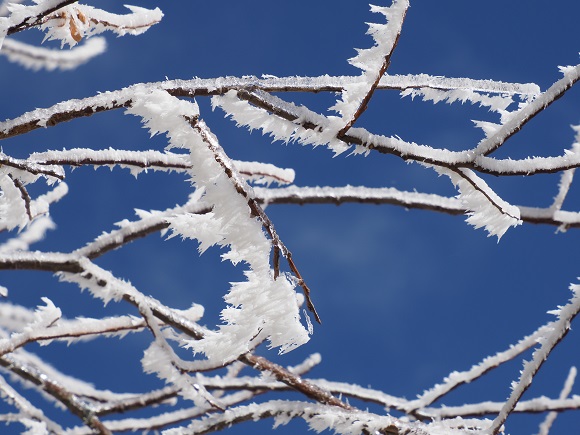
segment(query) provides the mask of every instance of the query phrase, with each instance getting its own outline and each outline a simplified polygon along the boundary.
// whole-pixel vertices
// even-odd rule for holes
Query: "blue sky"
[[[320,352],[324,360],[311,376],[371,386],[410,399],[454,371],[465,369],[523,337],[551,318],[545,312],[565,303],[571,295],[567,287],[579,276],[577,228],[558,235],[552,227],[526,225],[509,230],[500,243],[466,224],[463,217],[374,205],[330,205],[271,206],[267,211],[313,291],[315,303],[323,319],[308,345],[280,359],[271,352],[275,360],[291,365],[313,352]],[[273,74],[278,76],[359,74],[346,60],[372,43],[364,23],[379,19],[364,2],[270,2],[193,1],[175,0],[160,5],[165,19],[141,37],[108,37],[108,52],[74,71],[45,73],[24,70],[0,57],[2,119],[72,98],[80,98],[138,83],[179,78]],[[542,90],[561,77],[556,66],[578,63],[578,3],[573,1],[527,2],[488,1],[483,5],[458,0],[434,1],[413,1],[389,71],[393,74],[425,74],[539,84]],[[202,115],[232,158],[264,161],[296,169],[296,185],[362,184],[453,195],[450,183],[424,168],[382,155],[332,157],[331,151],[277,143],[240,129],[200,98]],[[86,243],[121,219],[133,217],[132,208],[161,209],[183,201],[191,188],[182,175],[142,174],[136,181],[127,171],[83,168],[68,174],[69,195],[51,211],[58,226],[37,248],[68,251]],[[219,250],[213,248],[199,258],[195,243],[153,236],[106,256],[98,263],[168,304],[184,308],[193,302],[205,304],[208,325],[217,320],[228,281],[241,278],[241,269],[219,261]],[[421,143],[466,150],[482,139],[470,119],[496,121],[495,115],[483,109],[466,105],[434,105],[402,98],[395,92],[378,93],[359,122],[373,131]],[[163,149],[163,138],[150,139],[138,120],[117,110],[2,142],[3,151],[21,158],[34,151],[78,147],[141,149]],[[125,342],[110,340],[68,348],[56,345],[38,350],[57,366],[93,381],[96,385],[117,390],[132,389],[147,336]],[[508,142],[501,156],[558,155],[575,140],[571,125],[580,123],[579,90],[575,88]],[[34,306],[47,294],[68,316],[125,313],[125,305],[101,307],[99,303],[47,275],[3,271],[0,284],[7,286],[14,301]],[[557,176],[543,175],[530,178],[490,179],[490,183],[506,200],[523,205],[548,206],[557,192]],[[542,370],[525,399],[542,394],[557,398],[570,366],[578,363],[578,338],[574,329]],[[522,365],[519,359],[485,381],[466,386],[449,396],[448,405],[475,400],[504,400]],[[306,95],[282,95],[322,112],[334,102],[333,94]],[[535,433],[541,416],[516,416],[508,420],[508,433]],[[578,421],[575,412],[558,417],[552,433],[564,433]],[[564,207],[575,211],[580,207],[578,189],[573,187]],[[104,1],[95,6],[122,12],[117,2]],[[34,30],[20,36],[26,40],[41,40],[41,33]],[[91,362],[103,356],[107,372],[95,369]],[[127,354],[127,364],[120,367],[114,356]],[[157,2],[145,1],[134,4],[152,8]]]

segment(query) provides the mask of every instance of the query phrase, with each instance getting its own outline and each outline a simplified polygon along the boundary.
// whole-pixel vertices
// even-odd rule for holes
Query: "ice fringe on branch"
[[[519,208],[508,203],[502,199],[479,177],[472,171],[468,169],[462,168],[454,170],[441,167],[433,167],[439,174],[447,175],[458,189],[460,193],[458,197],[461,201],[467,211],[468,218],[465,220],[477,229],[484,227],[489,236],[498,236],[498,242],[508,229],[522,224]]]
[[[518,381],[512,383],[512,393],[490,426],[484,433],[487,435],[494,435],[498,433],[501,427],[516,406],[524,392],[529,388],[532,383],[534,377],[548,357],[553,349],[564,337],[570,329],[572,320],[577,316],[580,311],[580,285],[573,284],[569,286],[573,294],[568,304],[564,306],[560,306],[555,310],[549,311],[549,314],[557,315],[557,319],[548,325],[548,330],[545,335],[538,339],[540,347],[534,351],[531,361],[524,361],[524,366]]]
[[[141,117],[152,135],[166,132],[169,139],[168,148],[184,148],[190,152],[191,180],[195,187],[204,191],[203,200],[213,207],[211,212],[202,215],[184,214],[167,219],[173,234],[198,240],[200,252],[215,244],[230,249],[221,256],[234,264],[245,262],[250,268],[244,272],[248,281],[233,284],[225,299],[229,306],[222,311],[223,324],[218,331],[209,331],[203,339],[189,342],[188,346],[195,352],[203,352],[210,361],[228,362],[247,352],[253,347],[253,343],[267,337],[271,347],[280,347],[280,352],[286,352],[308,341],[308,333],[300,322],[298,301],[293,282],[283,274],[275,278],[270,267],[270,257],[271,243],[263,232],[261,223],[251,215],[247,202],[236,190],[200,135],[192,127],[191,122],[199,116],[197,105],[176,98],[161,90],[135,92],[132,105],[126,112]]]
[[[345,86],[341,94],[341,98],[331,109],[340,114],[342,118],[330,117],[330,130],[339,137],[343,136],[365,110],[372,95],[389,66],[392,53],[397,43],[409,4],[409,0],[393,0],[391,7],[382,7],[371,5],[371,12],[383,14],[387,20],[387,24],[368,23],[369,28],[367,34],[371,35],[375,43],[371,49],[357,49],[358,55],[348,60],[350,64],[362,70],[361,81]]]

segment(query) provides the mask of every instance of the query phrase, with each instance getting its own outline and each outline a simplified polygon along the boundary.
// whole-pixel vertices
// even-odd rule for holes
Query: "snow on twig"
[[[33,110],[13,119],[0,122],[0,139],[22,134],[41,127],[50,127],[69,120],[94,114],[102,111],[123,108],[129,104],[133,92],[140,89],[163,89],[172,95],[190,98],[197,95],[222,95],[231,90],[251,89],[272,92],[339,92],[346,86],[361,80],[356,76],[325,76],[316,77],[288,77],[260,79],[256,77],[222,77],[213,79],[169,80],[161,82],[141,83],[116,91],[110,91],[80,100],[73,99],[56,104],[48,108]],[[390,89],[403,90],[408,88],[425,87],[440,89],[464,89],[487,93],[502,93],[529,96],[534,96],[540,93],[538,85],[499,82],[488,80],[474,80],[466,78],[449,78],[421,74],[417,75],[404,75],[384,76],[379,84],[378,89]]]
[[[532,383],[534,377],[548,357],[553,349],[564,337],[569,331],[571,322],[577,315],[580,311],[580,285],[571,285],[569,289],[573,292],[573,296],[568,304],[550,312],[559,318],[547,326],[549,329],[538,341],[541,345],[533,354],[532,360],[524,362],[524,366],[518,381],[512,383],[512,393],[489,428],[486,432],[493,435],[497,434],[504,423],[517,404],[524,393]]]
[[[44,69],[50,71],[55,69],[66,70],[74,69],[106,51],[106,43],[104,38],[96,37],[87,41],[82,45],[67,51],[43,48],[17,41],[13,39],[5,38],[3,46],[0,55],[6,56],[9,61],[16,63],[33,70],[39,70]]]
[[[496,132],[480,142],[472,151],[478,155],[487,155],[499,148],[510,137],[521,129],[523,125],[537,114],[542,111],[561,96],[577,82],[580,78],[580,65],[563,69],[564,77],[557,81],[538,97],[510,116],[509,120],[499,128]]]
[[[298,417],[304,419],[313,431],[333,430],[337,434],[373,433],[378,432],[391,435],[402,433],[425,435],[429,433],[427,425],[420,423],[405,423],[400,420],[387,416],[380,416],[360,411],[337,410],[329,406],[297,401],[269,401],[258,404],[253,404],[231,408],[222,413],[216,413],[192,422],[189,426],[167,430],[162,433],[166,435],[202,434],[215,431],[243,421],[274,418],[274,427],[286,424],[292,419]],[[460,433],[452,430],[448,434]]]
[[[521,225],[520,212],[519,208],[508,203],[499,197],[485,182],[469,169],[465,169],[453,170],[445,168],[433,167],[437,172],[449,176],[454,185],[460,190],[459,198],[467,211],[468,218],[465,220],[477,229],[483,227],[488,232],[488,236],[498,236],[498,241],[509,228]]]
[[[560,393],[559,398],[561,400],[567,398],[571,391],[575,381],[577,373],[576,367],[571,367],[563,387]],[[559,413],[552,411],[546,415],[544,421],[540,424],[539,429],[538,435],[548,435],[551,427],[556,419]]]
[[[13,405],[20,411],[20,414],[9,422],[19,422],[29,429],[29,433],[33,434],[38,433],[60,433],[63,431],[62,427],[44,415],[41,409],[34,406],[11,386],[8,383],[1,375],[0,378],[0,395],[4,400]]]
[[[383,14],[387,20],[387,24],[369,23],[367,33],[373,37],[376,46],[369,49],[359,49],[357,56],[349,60],[352,65],[363,70],[360,83],[346,86],[341,95],[341,99],[330,109],[340,113],[341,119],[335,120],[334,125],[340,127],[336,136],[340,138],[344,136],[366,109],[375,91],[391,62],[391,57],[399,39],[402,27],[409,4],[409,0],[393,0],[391,7],[380,7],[371,5],[371,12]]]
[[[430,405],[459,386],[471,382],[504,363],[513,359],[535,345],[550,329],[550,325],[544,325],[531,334],[523,338],[506,350],[495,354],[486,358],[466,371],[460,372],[452,372],[445,378],[443,383],[436,385],[422,393],[417,399],[409,402],[407,412],[412,412],[415,410],[422,410]]]
[[[176,235],[198,239],[202,251],[216,243],[230,248],[222,257],[235,263],[242,261],[251,266],[245,273],[247,281],[234,284],[225,299],[230,306],[221,313],[225,322],[217,332],[209,331],[201,340],[189,342],[189,346],[196,352],[203,352],[210,361],[231,361],[250,349],[252,341],[259,336],[268,337],[272,346],[281,348],[282,353],[308,341],[308,333],[300,323],[297,300],[292,284],[285,275],[274,276],[270,268],[269,258],[271,245],[262,230],[260,221],[252,217],[248,198],[238,190],[238,185],[246,186],[245,181],[237,176],[233,166],[213,136],[197,118],[198,110],[196,105],[175,98],[163,91],[154,91],[137,95],[128,113],[141,116],[152,133],[167,132],[170,141],[169,147],[186,149],[190,152],[192,169],[190,173],[196,188],[204,188],[204,200],[213,205],[212,212],[202,215],[181,215],[170,219],[170,226]],[[252,306],[251,312],[246,312],[244,307]]]
[[[121,37],[126,34],[135,35],[141,34],[162,20],[163,14],[159,8],[150,10],[145,8],[127,5],[124,6],[130,10],[129,14],[122,15],[110,13],[90,6],[77,4],[61,8],[56,13],[45,18],[40,27],[47,32],[45,39],[52,40],[60,40],[62,45],[67,44],[74,47],[81,39],[108,31],[112,31]]]

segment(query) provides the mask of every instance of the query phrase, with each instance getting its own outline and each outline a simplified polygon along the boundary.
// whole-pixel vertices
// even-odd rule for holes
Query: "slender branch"
[[[570,287],[574,293],[573,297],[567,305],[558,309],[559,319],[550,324],[551,330],[542,337],[540,348],[535,351],[531,362],[524,362],[524,367],[521,373],[519,381],[512,386],[512,393],[487,431],[490,435],[496,435],[500,430],[502,426],[519,401],[522,396],[532,383],[533,379],[544,363],[554,348],[562,341],[569,331],[572,320],[577,316],[580,311],[580,285],[575,285]]]
[[[541,327],[528,336],[525,337],[508,349],[486,358],[480,363],[463,372],[454,372],[444,379],[443,384],[438,384],[427,390],[416,399],[409,402],[406,412],[413,415],[417,409],[423,413],[429,415],[424,409],[443,397],[460,386],[471,382],[483,376],[490,371],[511,360],[537,344],[538,340],[550,331],[551,326],[548,324]]]
[[[424,408],[422,411],[426,419],[444,419],[460,417],[464,418],[473,417],[479,417],[487,415],[495,415],[499,414],[505,402],[480,402],[482,403],[468,404],[457,406],[443,406],[440,408]],[[560,413],[566,411],[576,411],[580,410],[580,396],[574,395],[573,397],[565,399],[552,399],[545,397],[541,397],[519,402],[511,412],[516,413],[536,414],[550,412],[555,412]]]
[[[223,413],[211,414],[204,418],[194,421],[186,428],[179,428],[167,431],[170,435],[183,434],[194,434],[199,435],[221,430],[232,425],[251,420],[258,420],[273,417],[280,415],[286,418],[293,418],[300,417],[307,421],[314,421],[318,415],[322,425],[325,415],[332,414],[332,423],[328,422],[328,427],[332,429],[332,424],[342,424],[349,426],[356,422],[358,429],[357,433],[378,433],[388,435],[394,435],[406,433],[413,433],[419,435],[426,435],[427,431],[423,429],[423,425],[415,423],[406,423],[389,416],[381,416],[361,411],[337,410],[328,406],[302,402],[270,401],[265,403],[247,405],[230,409]]]
[[[28,344],[34,342],[41,342],[47,340],[62,340],[69,341],[86,337],[92,337],[121,332],[125,333],[133,331],[140,331],[145,327],[144,322],[136,318],[127,316],[125,317],[103,319],[85,319],[60,322],[56,325],[51,325],[48,327],[36,327],[32,330],[14,334],[9,338],[0,340],[0,356],[4,355]],[[27,329],[33,325],[28,324]]]
[[[93,405],[94,411],[96,415],[102,416],[115,413],[125,413],[129,411],[142,409],[151,406],[159,405],[166,401],[177,397],[181,387],[177,385],[172,385],[161,389],[143,394],[137,394],[133,397],[128,399],[109,402],[99,405]]]
[[[559,396],[559,399],[562,400],[567,398],[571,391],[576,377],[577,371],[575,367],[571,367],[569,373],[562,389]],[[552,411],[545,417],[543,422],[539,425],[539,431],[538,435],[548,435],[551,427],[558,416],[558,412]]]
[[[372,188],[351,186],[339,187],[305,187],[292,186],[288,187],[272,189],[254,188],[257,200],[267,205],[274,204],[333,204],[338,205],[346,203],[381,204],[397,205],[409,209],[417,209],[433,211],[454,215],[461,215],[467,212],[460,200],[455,197],[447,197],[438,195],[407,191],[403,191],[393,188]],[[580,213],[567,211],[554,211],[549,208],[540,208],[517,206],[520,210],[520,219],[525,222],[535,224],[544,224],[567,228],[575,228],[580,227]]]
[[[179,80],[134,85],[120,90],[107,92],[80,100],[72,99],[44,109],[38,109],[28,112],[17,118],[0,122],[0,140],[29,132],[39,128],[50,127],[79,118],[106,111],[129,107],[132,103],[132,96],[137,89],[162,89],[174,96],[191,98],[205,96],[222,95],[230,90],[250,90],[259,89],[265,92],[341,92],[345,86],[360,81],[360,76],[322,76],[320,77],[292,77],[259,79],[255,77]],[[387,89],[402,90],[411,88],[432,87],[436,89],[461,89],[469,87],[479,92],[534,95],[540,90],[535,84],[516,84],[483,80],[460,79],[436,77],[421,74],[406,76],[383,76],[377,89]]]
[[[322,404],[334,406],[344,409],[351,410],[354,408],[335,397],[327,391],[305,380],[281,366],[274,363],[263,357],[251,354],[245,354],[240,356],[239,360],[252,367],[258,370],[271,373],[279,381],[298,391]]]
[[[2,165],[18,169],[29,173],[35,175],[44,175],[44,176],[56,178],[60,180],[64,180],[64,174],[62,170],[58,170],[61,168],[46,168],[43,164],[39,164],[32,161],[28,159],[17,159],[6,155],[0,152],[0,167]]]
[[[21,413],[34,420],[44,423],[45,427],[52,434],[57,434],[62,433],[63,429],[57,423],[46,417],[42,411],[31,404],[28,400],[18,393],[15,389],[10,386],[2,376],[0,376],[0,389],[3,398],[12,404],[21,411]]]
[[[112,435],[111,431],[105,427],[98,417],[93,414],[92,409],[77,396],[71,393],[44,373],[33,367],[20,362],[11,356],[6,356],[0,357],[0,365],[19,377],[30,382],[40,388],[63,404],[71,413],[77,416],[82,420],[84,424],[91,428],[95,433],[103,435]]]
[[[383,61],[375,75],[374,80],[372,80],[369,89],[360,101],[358,107],[347,121],[345,125],[337,132],[337,138],[342,138],[366,110],[370,101],[382,78],[385,74],[391,62],[391,58],[400,38],[403,23],[409,6],[408,2],[405,2],[404,7],[401,14],[400,21],[397,22],[398,26],[394,40],[386,48],[387,50],[384,56]],[[386,27],[392,25],[394,25],[389,22]],[[367,71],[365,75],[370,74]],[[397,2],[394,0],[393,5]]]
[[[538,97],[516,113],[494,134],[482,141],[473,151],[476,155],[488,155],[503,145],[505,141],[521,130],[524,125],[538,114],[543,111],[555,101],[564,95],[580,78],[580,64],[572,68],[567,68],[564,73],[564,77],[556,82]]]

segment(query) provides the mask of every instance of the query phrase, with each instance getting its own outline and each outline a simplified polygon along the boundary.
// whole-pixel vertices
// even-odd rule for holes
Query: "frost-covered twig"
[[[77,416],[89,427],[97,434],[106,435],[111,435],[111,433],[101,421],[92,413],[92,409],[82,400],[76,395],[71,393],[64,387],[53,380],[46,374],[34,367],[21,362],[12,356],[6,355],[0,358],[0,365],[17,376],[31,383],[50,395],[60,402],[73,414]]]
[[[344,87],[361,79],[356,76],[288,77],[259,79],[255,77],[229,77],[209,79],[175,80],[134,85],[120,90],[105,92],[95,96],[79,100],[73,99],[56,104],[48,108],[32,110],[16,118],[0,122],[0,140],[25,133],[39,128],[55,126],[60,123],[102,112],[130,106],[133,93],[140,89],[162,89],[175,96],[192,98],[198,96],[222,95],[231,90],[254,90],[258,89],[268,92],[340,92]],[[536,84],[515,84],[485,80],[459,79],[431,76],[421,74],[405,76],[384,76],[379,84],[378,89],[391,89],[400,90],[418,87],[432,87],[436,89],[472,89],[477,92],[514,94],[519,95],[535,95],[540,92]]]
[[[571,321],[577,316],[580,311],[580,285],[571,285],[570,288],[573,293],[573,296],[568,304],[550,312],[559,318],[547,326],[550,330],[539,339],[540,348],[533,352],[532,360],[524,362],[524,367],[522,371],[518,382],[512,383],[512,393],[494,421],[486,432],[493,435],[497,434],[509,415],[515,407],[524,393],[530,386],[534,377],[548,357],[553,349],[564,337],[569,331]]]
[[[564,77],[557,81],[538,97],[534,101],[530,102],[517,112],[512,115],[508,121],[504,124],[492,135],[482,141],[473,149],[473,153],[479,155],[488,155],[503,145],[505,141],[518,132],[531,119],[544,110],[573,86],[580,78],[580,65],[576,65],[578,66],[562,68]]]
[[[40,25],[47,16],[67,6],[77,2],[79,0],[46,0],[37,5],[25,6],[19,4],[15,4],[8,8],[11,13],[8,17],[6,29],[6,35],[10,35],[26,29],[32,27]],[[0,37],[0,49],[2,45],[2,41]]]
[[[368,34],[372,35],[376,46],[365,50],[358,50],[357,56],[349,60],[351,64],[363,70],[361,83],[346,87],[342,93],[342,99],[332,108],[341,114],[342,118],[339,122],[346,122],[337,133],[338,138],[343,137],[365,111],[381,79],[385,74],[391,62],[391,58],[399,40],[402,27],[409,4],[409,0],[393,0],[391,7],[380,7],[371,5],[371,11],[383,14],[387,20],[387,24],[369,24]]]
[[[154,25],[161,21],[163,14],[159,8],[150,9],[134,6],[124,5],[131,12],[123,15],[111,13],[86,5],[75,5],[66,7],[51,15],[46,17],[42,22],[41,28],[47,31],[46,39],[56,39],[62,42],[73,46],[83,38],[109,31],[113,32],[120,36],[127,34],[134,35],[142,34]]]
[[[421,209],[440,212],[453,215],[464,214],[468,212],[461,200],[455,197],[446,197],[440,195],[398,190],[394,188],[370,188],[362,186],[354,186],[336,187],[332,186],[316,187],[306,187],[290,186],[283,188],[272,189],[254,188],[256,198],[266,204],[338,204],[348,203],[389,204],[411,209]],[[548,208],[537,208],[518,205],[520,213],[520,220],[527,223],[552,225],[557,227],[572,228],[580,226],[580,213],[560,210],[555,212]]]
[[[63,429],[57,423],[45,416],[41,409],[37,408],[8,384],[4,377],[0,376],[0,395],[4,400],[13,405],[20,411],[20,414],[10,422],[18,422],[29,428],[32,432],[56,434],[62,433]]]
[[[167,151],[161,152],[153,150],[139,151],[115,149],[97,150],[81,148],[74,148],[69,150],[39,152],[31,154],[28,159],[21,162],[6,156],[12,166],[35,174],[42,173],[46,175],[54,175],[44,166],[62,166],[69,165],[75,167],[86,165],[112,167],[117,166],[129,168],[132,174],[136,176],[142,171],[153,170],[186,172],[192,168],[185,155]],[[250,181],[261,184],[270,184],[274,182],[278,184],[291,184],[294,179],[294,171],[289,168],[279,168],[271,164],[244,161],[232,160],[241,175]],[[64,179],[64,174],[59,174],[60,179]]]
[[[29,173],[33,175],[42,175],[50,179],[52,178],[60,180],[64,180],[64,173],[61,168],[50,165],[50,166],[38,164],[28,159],[17,159],[0,152],[0,165],[18,169]]]
[[[509,227],[513,227],[521,224],[520,213],[520,209],[508,203],[498,196],[485,182],[472,171],[468,169],[453,169],[433,167],[439,173],[449,176],[452,182],[458,189],[460,193],[458,197],[467,211],[468,218],[465,220],[477,229],[483,226],[487,231],[489,236],[496,235],[499,240]]]
[[[25,212],[27,217],[28,217],[29,221],[33,220],[31,209],[31,203],[32,201],[23,183],[19,179],[14,177],[10,172],[6,176],[10,179],[15,187],[19,190],[21,198],[24,203]]]
[[[298,417],[303,419],[309,424],[310,428],[318,432],[326,430],[331,430],[338,434],[379,433],[386,435],[396,435],[404,433],[419,435],[427,435],[430,427],[421,423],[407,423],[389,416],[382,416],[360,411],[339,410],[325,405],[294,401],[271,401],[263,403],[247,405],[229,409],[222,413],[211,414],[199,420],[193,421],[189,426],[166,430],[163,435],[170,435],[203,434],[218,431],[234,424],[250,420],[258,420],[268,418],[274,418],[274,427],[286,424],[291,420]],[[462,432],[451,429],[446,433],[450,435]],[[434,423],[435,427],[439,423]]]
[[[477,417],[488,415],[496,415],[500,413],[506,402],[496,402],[484,401],[484,402],[454,406],[428,407],[421,410],[421,417],[427,419],[450,419],[458,417],[462,418]],[[567,411],[580,411],[580,396],[575,395],[571,397],[563,399],[551,399],[544,396],[520,401],[511,412],[525,414],[554,412],[559,413]]]
[[[271,239],[274,249],[273,261],[274,273],[274,280],[280,276],[279,256],[281,252],[288,263],[292,272],[298,281],[298,285],[302,287],[306,301],[307,308],[312,312],[317,322],[321,324],[321,320],[312,301],[309,288],[302,277],[295,264],[290,251],[282,241],[276,231],[273,224],[258,202],[256,200],[253,193],[249,187],[244,181],[233,163],[225,153],[213,134],[209,130],[206,124],[201,119],[191,119],[192,128],[197,131],[204,142],[213,154],[215,159],[224,171],[238,194],[242,196],[247,203],[252,215],[258,217]]]
[[[559,396],[560,400],[567,398],[571,391],[576,377],[577,372],[576,367],[571,367],[571,368]],[[540,425],[538,435],[548,435],[551,427],[553,423],[556,419],[559,413],[553,411],[547,414],[544,420]]]
[[[3,46],[0,55],[6,56],[8,60],[34,70],[45,69],[49,71],[56,69],[65,70],[74,69],[106,51],[106,43],[104,38],[97,37],[88,40],[79,47],[75,47],[68,51],[38,47],[11,39],[5,38]]]
[[[562,206],[571,186],[574,177],[575,169],[572,169],[563,171],[560,178],[559,187],[558,193],[553,202],[550,208],[556,212],[561,210]],[[569,154],[580,154],[580,126],[575,126],[573,127],[576,132],[576,142],[572,146],[571,150],[566,153]]]
[[[41,345],[46,345],[53,341],[64,341],[68,343],[99,337],[105,337],[118,336],[123,337],[130,332],[137,332],[143,329],[145,325],[143,321],[131,316],[100,319],[90,319],[84,318],[75,320],[61,321],[56,324],[51,324],[47,326],[31,324],[27,326],[26,331],[13,335],[8,339],[4,339],[0,340],[0,355],[5,354],[25,345],[32,342],[40,342]]]
[[[535,345],[550,329],[550,325],[544,325],[528,336],[524,337],[515,344],[510,346],[506,351],[499,352],[492,356],[487,357],[478,364],[463,372],[453,372],[445,378],[443,383],[436,385],[422,393],[417,399],[409,402],[407,412],[412,413],[427,407],[456,388],[460,386],[480,378],[488,372],[498,367],[502,364],[513,359]]]
[[[137,210],[139,220],[131,222],[127,220],[118,223],[119,228],[110,232],[101,234],[96,239],[85,246],[75,251],[76,254],[92,259],[99,257],[110,251],[118,248],[139,238],[145,237],[152,233],[166,230],[170,225],[168,219],[173,216],[183,213],[203,214],[211,211],[211,207],[206,204],[193,200],[184,205],[168,209],[162,212],[158,211],[145,212],[141,210]]]

